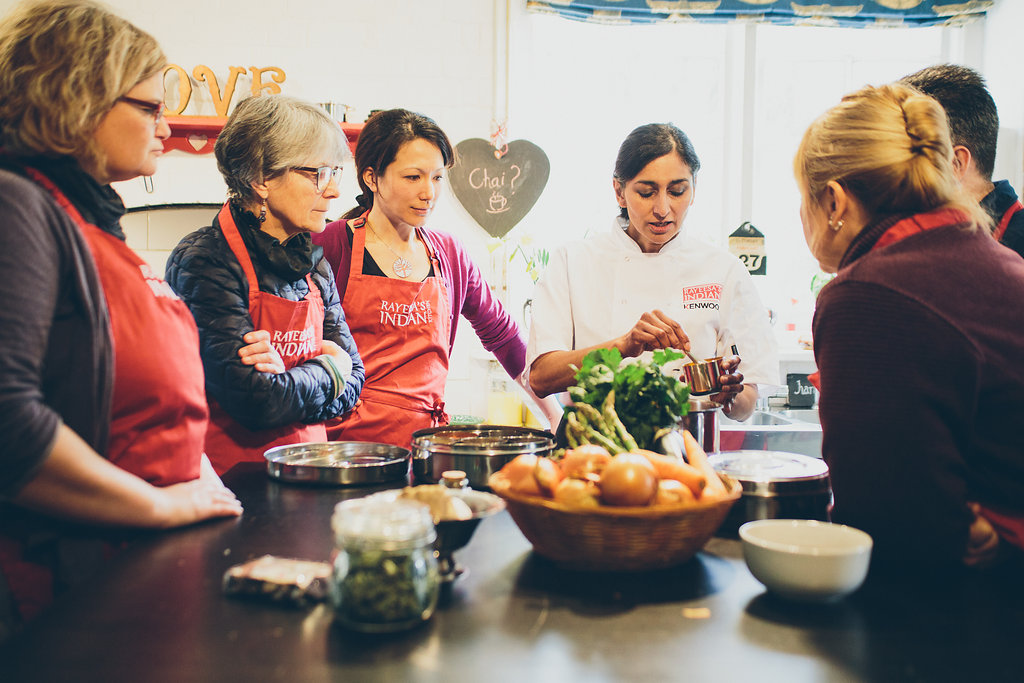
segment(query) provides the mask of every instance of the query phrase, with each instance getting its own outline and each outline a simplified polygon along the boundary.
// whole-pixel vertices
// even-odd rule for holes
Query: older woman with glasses
[[[211,225],[186,236],[173,252],[167,264],[166,279],[190,307],[198,325],[211,418],[205,446],[215,468],[221,473],[241,461],[262,461],[266,448],[300,442],[327,441],[324,421],[340,415],[355,405],[364,381],[364,368],[342,311],[331,268],[323,258],[322,248],[312,245],[311,233],[323,232],[330,200],[338,196],[337,180],[347,143],[339,126],[320,107],[290,97],[275,95],[245,99],[235,109],[215,143],[215,155],[230,196]]]
[[[152,174],[170,131],[162,116],[164,55],[154,38],[93,2],[51,0],[21,4],[0,21],[0,302],[0,516],[0,639],[45,607],[61,589],[98,571],[104,556],[125,540],[118,527],[167,528],[242,512],[236,497],[223,486],[202,452],[208,417],[196,327],[187,308],[127,244],[119,222],[126,209],[110,183]]]

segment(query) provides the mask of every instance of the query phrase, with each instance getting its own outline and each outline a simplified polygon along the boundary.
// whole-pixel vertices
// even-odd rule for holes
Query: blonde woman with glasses
[[[100,559],[124,541],[120,527],[168,528],[241,513],[241,505],[214,472],[202,449],[208,418],[195,325],[186,306],[127,244],[119,222],[126,209],[110,183],[153,174],[170,131],[163,115],[165,56],[153,37],[95,3],[52,1],[21,4],[0,21],[0,542],[0,638],[44,608],[62,588],[99,570]]]
[[[212,224],[185,237],[169,257],[166,279],[188,304],[198,324],[211,416],[205,447],[217,471],[222,473],[238,462],[263,460],[263,451],[274,446],[327,440],[324,422],[354,407],[365,379],[363,365],[343,313],[331,268],[310,236],[324,230],[330,201],[338,196],[337,182],[348,144],[341,129],[319,106],[286,96],[272,95],[245,99],[234,110],[215,143],[215,155],[230,196]]]

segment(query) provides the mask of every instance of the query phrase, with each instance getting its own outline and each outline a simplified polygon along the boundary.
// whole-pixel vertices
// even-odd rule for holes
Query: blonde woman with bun
[[[823,456],[829,465],[835,499],[833,520],[862,528],[875,537],[875,569],[926,569],[928,573],[987,565],[1004,556],[1017,555],[1024,542],[1024,451],[1017,422],[1024,409],[1024,261],[989,236],[984,212],[960,190],[952,165],[952,149],[945,114],[936,101],[905,86],[897,84],[859,89],[824,114],[807,129],[793,164],[802,196],[800,213],[807,245],[824,270],[838,274],[820,293],[813,323],[814,346],[820,377]]]

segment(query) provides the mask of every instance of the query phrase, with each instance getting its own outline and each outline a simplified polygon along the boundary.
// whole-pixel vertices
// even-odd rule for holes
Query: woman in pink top
[[[374,441],[408,447],[413,431],[448,423],[443,400],[449,360],[460,314],[469,320],[485,348],[494,354],[510,377],[520,383],[525,361],[525,342],[517,324],[491,292],[480,271],[455,236],[424,228],[435,206],[446,172],[454,163],[453,145],[437,124],[428,117],[402,109],[392,109],[372,115],[361,132],[355,153],[357,177],[361,190],[357,207],[313,238],[332,265],[345,314],[367,372],[359,406],[328,427],[329,439]]]

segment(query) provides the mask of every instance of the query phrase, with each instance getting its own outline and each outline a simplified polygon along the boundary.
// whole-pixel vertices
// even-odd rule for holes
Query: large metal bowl
[[[710,454],[709,462],[717,472],[728,475],[742,484],[742,500],[734,506],[720,530],[720,535],[734,536],[743,523],[765,519],[798,519],[828,521],[830,517],[832,497],[828,465],[821,459],[787,452],[751,450],[739,450]]]
[[[450,425],[415,431],[412,436],[412,468],[415,481],[422,483],[436,483],[446,470],[460,470],[466,473],[470,486],[477,489],[487,489],[489,477],[518,455],[525,454],[547,455],[554,447],[554,437],[550,432],[523,427],[496,425]]]
[[[356,486],[376,484],[408,478],[410,450],[392,445],[368,442],[337,441],[333,442],[302,443],[272,448],[265,452],[268,474],[273,478],[288,482],[340,486]]]

